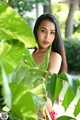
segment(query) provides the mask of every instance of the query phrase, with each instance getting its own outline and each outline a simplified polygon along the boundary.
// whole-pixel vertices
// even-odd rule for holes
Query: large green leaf
[[[74,92],[76,95],[78,87],[80,86],[80,80],[79,80],[76,78],[70,75],[65,73],[61,73],[59,76],[60,78],[67,81],[70,87]]]
[[[58,120],[77,120],[75,118],[68,116],[60,116],[60,117],[56,119]]]
[[[18,118],[20,118],[20,120],[27,120],[25,119],[30,120],[32,119],[33,120],[37,120],[36,109],[34,102],[32,98],[32,95],[29,91],[26,85],[22,83],[16,84],[18,83],[10,83],[10,87],[12,92],[12,101],[11,112],[13,115],[11,119],[15,119],[15,117]]]
[[[37,73],[37,70],[28,68],[25,64],[20,65],[22,64],[20,64],[14,71],[11,76],[11,82],[16,82],[17,84],[24,83],[28,88],[30,92],[36,95],[38,96],[36,97],[40,97],[38,98],[43,99],[44,102],[46,99],[46,94],[45,87],[43,79],[43,77]]]
[[[63,80],[62,79],[57,76],[59,75],[48,73],[46,76],[46,82],[45,80],[46,86],[46,88],[48,92],[48,95],[54,105],[55,100],[58,98],[58,97],[61,91],[63,84]]]
[[[2,65],[1,60],[0,62],[0,66],[2,71],[3,85],[3,92],[4,102],[10,109],[11,105],[11,101],[12,97],[11,90],[10,90],[8,78],[6,74]]]
[[[59,76],[62,80],[66,80],[68,84],[68,88],[65,93],[62,105],[64,106],[65,110],[69,107],[70,104],[77,95],[77,92],[79,88],[80,84],[80,80],[77,79],[77,78],[65,73],[61,73]],[[76,109],[77,107],[76,105],[75,108],[76,106],[75,111],[75,115],[76,113],[79,114],[78,110]],[[78,103],[77,102],[77,104],[78,104]]]
[[[59,74],[59,75],[48,73],[47,73],[46,77],[46,81],[45,81],[48,93],[48,95],[52,102],[54,103],[57,98],[59,95],[59,94],[63,88],[64,86],[63,87],[63,82],[66,81],[67,85],[67,86],[64,92],[63,100],[62,105],[64,106],[65,110],[69,107],[70,104],[77,95],[77,92],[79,88],[80,84],[80,80],[79,80],[76,78],[68,74],[64,73]],[[76,107],[75,110],[75,115],[78,115],[79,114],[79,110],[77,110],[79,107],[79,103],[76,104],[78,105],[74,107]]]
[[[5,87],[5,91],[3,91],[3,93],[7,93],[5,97],[4,96],[4,100],[8,99],[8,101],[5,103],[11,108],[10,111],[10,118],[8,119],[13,120],[11,119],[20,120],[37,120],[37,118],[36,109],[39,108],[42,110],[42,108],[44,109],[45,102],[44,98],[46,97],[45,88],[44,84],[43,83],[42,76],[38,76],[36,72],[33,70],[27,68],[26,65],[22,64],[22,65],[17,67],[14,71],[13,77],[11,74],[10,77],[11,78],[13,79],[10,79],[10,88],[8,87],[9,89],[11,89],[12,100],[11,102],[9,101],[8,96],[10,97],[10,95],[7,89],[7,86],[6,82],[4,81],[5,82],[4,87]],[[8,104],[12,103],[10,107]],[[8,78],[9,80],[9,75]],[[35,77],[36,75],[36,79]]]
[[[11,46],[11,45],[5,42],[1,42],[0,40],[0,58],[5,56],[5,54],[6,56],[9,50],[10,52]]]
[[[31,30],[27,23],[22,19],[23,18],[19,16],[9,5],[4,3],[0,1],[0,39],[9,40],[13,39],[17,39],[25,44],[25,47],[30,47],[37,46],[37,44],[35,40]]]
[[[52,103],[54,103],[57,98],[58,98],[61,91],[63,87],[63,82],[61,81],[64,81],[57,76],[56,81],[55,90],[53,99]]]
[[[70,88],[69,86],[64,97],[64,99],[62,103],[63,107],[64,105],[65,110],[66,110],[72,101],[75,97],[75,94]]]
[[[0,54],[0,59],[2,60],[6,73],[10,73],[18,64],[22,57],[22,54],[24,50],[24,46],[21,42],[20,44],[19,42],[13,45],[5,42],[0,42],[0,47],[1,47],[0,51],[1,49]],[[16,40],[13,41],[16,42]]]
[[[38,75],[38,76],[42,76],[40,77],[44,76],[44,75],[47,71],[46,72],[47,66],[47,62],[46,62],[45,63],[45,67],[43,67],[43,64],[41,65],[42,67],[37,67],[35,62],[30,52],[26,47],[23,53],[23,60],[25,64],[26,66],[27,64],[27,67],[31,68],[31,71],[35,71]],[[48,56],[48,52],[45,57],[45,62],[46,60],[47,57],[47,61],[49,60]],[[44,68],[44,69],[43,70],[43,68]]]
[[[80,99],[79,99],[75,107],[74,114],[76,117],[79,113],[80,115]]]
[[[0,44],[0,58],[2,61],[6,72],[9,73],[15,68],[20,60],[21,60],[23,51],[25,47],[30,47],[37,46],[37,44],[35,40],[32,32],[30,28],[26,22],[9,6],[6,4],[0,1],[0,41],[1,39]]]
[[[36,67],[36,64],[32,56],[27,48],[24,50],[23,57],[23,59],[25,63],[28,67],[32,68]]]

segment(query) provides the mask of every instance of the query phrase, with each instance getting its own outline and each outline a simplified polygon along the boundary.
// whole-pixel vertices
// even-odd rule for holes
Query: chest
[[[43,63],[44,58],[45,54],[46,53],[33,53],[32,55],[35,62],[38,67],[41,63]]]

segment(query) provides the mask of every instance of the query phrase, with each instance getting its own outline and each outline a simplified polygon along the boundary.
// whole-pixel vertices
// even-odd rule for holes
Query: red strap
[[[56,120],[55,115],[57,114],[53,111],[52,111],[49,113],[52,119],[52,120]]]
[[[56,114],[54,111],[55,110],[52,111],[49,113],[52,120],[56,120],[56,116],[55,118]],[[42,118],[44,118],[44,119],[49,117],[46,116]]]

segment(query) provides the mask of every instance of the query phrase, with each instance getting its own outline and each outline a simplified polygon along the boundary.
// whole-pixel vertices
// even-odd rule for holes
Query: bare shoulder
[[[49,71],[56,73],[58,73],[60,69],[61,65],[62,59],[61,55],[59,53],[55,52],[52,51],[50,55],[49,66]]]
[[[55,59],[62,60],[62,58],[60,54],[56,52],[51,51],[50,58],[51,59]]]

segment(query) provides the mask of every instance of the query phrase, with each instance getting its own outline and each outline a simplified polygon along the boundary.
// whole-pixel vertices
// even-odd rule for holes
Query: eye
[[[52,30],[51,34],[55,34],[54,30],[53,32]]]
[[[42,28],[41,32],[45,32],[44,28],[43,30]]]

